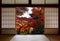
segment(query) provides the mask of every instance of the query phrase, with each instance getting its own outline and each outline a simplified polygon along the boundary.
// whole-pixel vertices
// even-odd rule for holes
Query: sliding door
[[[2,15],[2,34],[15,34],[15,8],[9,8],[5,7],[7,8],[1,8],[2,13],[1,17]]]

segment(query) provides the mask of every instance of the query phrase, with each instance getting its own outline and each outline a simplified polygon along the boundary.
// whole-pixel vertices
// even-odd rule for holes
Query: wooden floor
[[[9,41],[16,35],[0,35],[0,41]],[[45,35],[52,41],[60,41],[60,35]]]
[[[60,35],[45,35],[52,41],[60,41]]]

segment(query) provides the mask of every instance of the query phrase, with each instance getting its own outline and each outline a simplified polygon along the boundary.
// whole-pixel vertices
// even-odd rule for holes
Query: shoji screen
[[[2,4],[14,4],[14,0],[2,0]]]
[[[46,0],[46,4],[58,4],[58,0]]]
[[[32,4],[44,4],[44,0],[32,0]]]
[[[16,0],[16,3],[14,4],[28,4],[29,0]]]
[[[15,28],[15,8],[2,8],[2,28]]]
[[[2,4],[28,4],[29,1],[27,0],[2,0]]]
[[[28,4],[29,2],[29,0],[2,0],[2,4]],[[31,3],[34,4],[46,4],[44,3],[49,4],[58,4],[58,0],[32,0]]]
[[[58,8],[45,8],[45,28],[58,28]]]
[[[58,4],[58,0],[32,0],[32,4]]]

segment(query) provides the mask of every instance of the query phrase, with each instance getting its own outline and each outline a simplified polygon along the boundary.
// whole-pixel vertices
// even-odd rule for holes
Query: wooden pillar
[[[59,25],[58,24],[59,29],[59,33],[58,33],[60,36],[60,18],[58,17],[59,19],[58,23]],[[60,6],[59,8],[59,15],[57,15],[60,16]]]
[[[31,5],[31,0],[29,0],[29,5]]]
[[[0,35],[1,33],[1,5],[0,7]],[[1,4],[1,0],[0,1],[0,6]]]
[[[58,5],[58,28],[59,26],[58,31],[58,35],[60,35],[60,17],[59,19],[60,15],[60,7]],[[60,0],[59,1],[60,3]]]

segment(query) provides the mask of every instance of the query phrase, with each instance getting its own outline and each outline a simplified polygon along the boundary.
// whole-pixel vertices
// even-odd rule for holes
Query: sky
[[[32,9],[34,8],[30,7],[25,7],[29,10],[27,12],[26,10],[23,14],[23,15],[20,16],[19,14],[18,17],[24,17],[28,18],[32,17],[28,14],[32,14]]]

